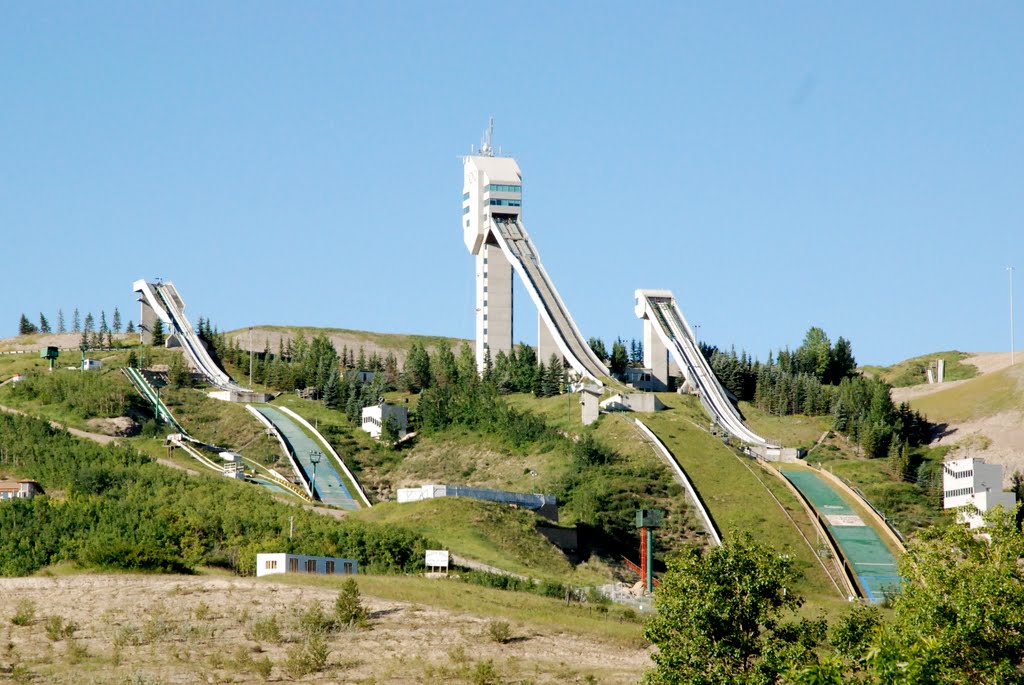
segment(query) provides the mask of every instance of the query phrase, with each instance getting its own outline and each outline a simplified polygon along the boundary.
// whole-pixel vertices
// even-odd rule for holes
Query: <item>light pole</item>
[[[253,328],[251,325],[249,328],[249,336],[250,358],[249,379],[249,383],[251,389],[253,385],[253,347],[252,334]]]
[[[1014,266],[1007,266],[1006,268],[1009,274],[1010,300],[1010,337],[1011,367],[1014,363],[1014,350],[1015,346],[1014,335],[1013,312],[1013,280]]]
[[[310,460],[313,466],[313,471],[311,485],[311,493],[315,500],[316,496],[315,492],[316,474],[317,466],[323,456],[322,452],[315,450],[310,450],[309,455]]]

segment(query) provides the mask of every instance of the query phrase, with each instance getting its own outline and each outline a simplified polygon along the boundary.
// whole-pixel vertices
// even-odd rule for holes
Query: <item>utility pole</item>
[[[1009,274],[1010,300],[1010,338],[1011,366],[1015,363],[1014,355],[1015,344],[1014,337],[1013,308],[1013,280],[1014,266],[1007,266],[1006,268]]]
[[[253,328],[251,325],[249,328],[249,340],[250,354],[249,383],[251,389],[253,386],[253,345],[252,336]]]

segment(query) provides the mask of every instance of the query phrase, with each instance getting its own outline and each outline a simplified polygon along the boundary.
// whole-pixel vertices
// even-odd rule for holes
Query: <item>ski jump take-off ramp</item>
[[[732,436],[757,448],[778,448],[748,428],[739,412],[718,380],[700,349],[696,337],[679,308],[673,293],[668,290],[635,290],[635,315],[644,321],[644,365],[652,370],[652,376],[663,388],[667,388],[669,373],[669,354],[681,371],[689,388],[698,393],[702,403],[714,420]]]
[[[483,370],[487,354],[509,353],[513,345],[513,270],[519,277],[538,310],[538,359],[546,363],[552,354],[563,358],[574,372],[598,384],[609,375],[608,369],[594,353],[576,325],[542,264],[536,247],[521,222],[522,198],[522,177],[518,165],[512,157],[495,156],[491,144],[490,128],[478,153],[464,158],[464,175],[462,219],[465,244],[476,260],[476,356],[478,368]]]
[[[169,346],[177,344],[182,347],[192,366],[215,386],[237,401],[265,401],[265,396],[238,385],[216,363],[184,313],[185,305],[173,283],[169,281],[153,283],[140,279],[133,284],[134,291],[140,295],[139,300],[142,306],[139,328],[144,342],[151,342],[153,326],[158,318],[167,333]]]

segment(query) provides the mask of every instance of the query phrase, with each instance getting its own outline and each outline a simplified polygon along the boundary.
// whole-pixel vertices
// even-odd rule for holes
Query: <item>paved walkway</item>
[[[832,486],[812,471],[798,470],[783,470],[783,475],[806,496],[821,516],[871,601],[877,603],[884,601],[887,595],[898,591],[902,582],[898,572],[896,560],[875,529],[866,523]]]
[[[322,502],[350,510],[358,509],[359,505],[349,491],[324,448],[307,435],[305,431],[287,415],[275,408],[264,405],[252,405],[254,409],[264,416],[277,428],[305,473],[307,481],[312,478],[313,466],[309,456],[311,451],[317,451],[323,455],[316,469],[316,493]]]

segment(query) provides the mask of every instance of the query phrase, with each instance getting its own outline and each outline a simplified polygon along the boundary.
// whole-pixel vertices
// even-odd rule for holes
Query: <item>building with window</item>
[[[36,481],[30,480],[0,480],[0,500],[4,500],[20,498],[31,498],[38,494],[44,493],[41,487]]]
[[[404,438],[408,432],[408,408],[402,405],[397,405],[381,402],[376,405],[363,408],[361,416],[361,428],[375,438],[380,439],[385,422],[392,421],[400,439]]]
[[[315,575],[353,575],[358,573],[358,562],[352,559],[299,555],[283,553],[258,553],[256,564],[256,576],[262,576],[285,573],[301,573]]]
[[[986,464],[983,459],[974,457],[948,461],[943,463],[943,505],[945,509],[958,509],[958,521],[968,524],[971,529],[984,526],[983,515],[997,506],[1002,506],[1010,510],[1016,505],[1015,493],[1002,491],[1003,467],[997,464]]]

